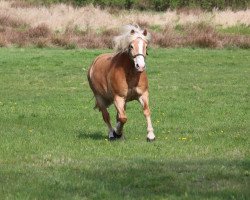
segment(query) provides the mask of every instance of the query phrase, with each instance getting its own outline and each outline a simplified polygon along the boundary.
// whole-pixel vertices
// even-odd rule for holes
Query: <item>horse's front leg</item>
[[[140,102],[143,108],[144,115],[146,119],[147,123],[147,133],[148,131],[147,137],[147,141],[154,141],[155,139],[154,131],[153,128],[150,115],[149,102],[149,95],[147,90],[146,92],[142,94],[142,95],[139,99]]]
[[[127,120],[127,117],[125,111],[125,106],[126,102],[124,97],[116,96],[115,95],[114,102],[117,112],[117,122],[116,129],[116,133],[120,138],[122,135],[123,127]]]

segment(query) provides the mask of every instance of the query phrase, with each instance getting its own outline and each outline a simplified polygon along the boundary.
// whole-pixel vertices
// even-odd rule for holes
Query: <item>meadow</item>
[[[148,66],[147,70],[150,86],[150,102],[156,137],[156,142],[146,143],[146,123],[139,104],[135,102],[129,103],[127,109],[128,121],[125,127],[125,140],[111,142],[107,141],[107,130],[98,111],[93,109],[94,105],[93,95],[87,83],[86,72],[93,59],[99,54],[111,50],[71,50],[43,48],[0,48],[0,199],[193,199],[249,199],[250,174],[249,129],[249,67],[250,59],[249,50],[235,48],[218,50],[190,48],[178,49],[149,49]],[[110,106],[114,125],[115,110]]]

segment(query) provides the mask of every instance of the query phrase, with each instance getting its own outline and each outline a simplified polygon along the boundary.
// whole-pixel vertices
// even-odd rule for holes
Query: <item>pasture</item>
[[[150,89],[150,104],[156,137],[156,142],[146,143],[146,124],[139,102],[129,102],[127,109],[128,121],[124,129],[126,140],[110,142],[107,139],[107,129],[99,112],[93,109],[94,105],[93,96],[87,82],[86,76],[87,70],[93,59],[99,54],[111,50],[76,50],[23,48],[0,48],[0,199],[193,199],[249,199],[250,195],[249,108],[249,69],[250,57],[249,50],[235,49],[212,50],[206,49],[150,49],[147,60]],[[113,106],[110,108],[114,126],[115,113]]]

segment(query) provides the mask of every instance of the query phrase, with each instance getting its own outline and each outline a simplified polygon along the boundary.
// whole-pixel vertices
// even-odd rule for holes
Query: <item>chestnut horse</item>
[[[89,84],[94,94],[96,101],[96,106],[102,113],[103,119],[108,127],[109,140],[121,138],[123,133],[123,127],[127,120],[126,113],[126,103],[133,100],[137,100],[141,103],[147,123],[147,141],[153,141],[155,138],[150,115],[149,102],[148,81],[145,69],[146,69],[145,60],[147,52],[147,46],[150,39],[150,35],[146,30],[142,30],[136,25],[128,25],[123,28],[122,34],[114,38],[115,47],[116,53],[109,53],[98,56],[94,61],[88,71],[88,78]],[[110,117],[107,109],[113,102],[117,111],[117,121],[116,128],[113,128],[110,122]]]

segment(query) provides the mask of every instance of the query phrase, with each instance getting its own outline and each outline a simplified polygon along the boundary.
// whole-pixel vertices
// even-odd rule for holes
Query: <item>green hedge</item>
[[[229,7],[233,9],[245,9],[250,6],[250,0],[26,0],[32,2],[45,4],[58,3],[70,3],[75,5],[80,6],[91,4],[105,8],[105,7],[109,7],[129,9],[150,10],[162,11],[168,9],[174,9],[186,7],[197,8],[201,8],[207,10],[212,10],[213,8],[224,9],[228,8]]]

